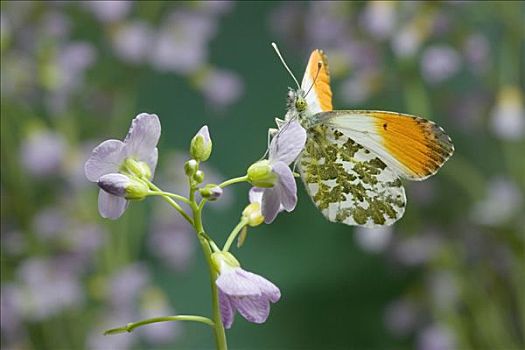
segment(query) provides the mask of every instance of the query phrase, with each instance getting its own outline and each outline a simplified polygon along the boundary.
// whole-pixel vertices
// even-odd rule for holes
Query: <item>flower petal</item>
[[[231,301],[233,305],[242,316],[247,320],[251,322],[260,324],[265,322],[269,316],[270,310],[270,306],[269,301],[264,295],[259,297],[232,297]]]
[[[85,164],[85,174],[89,181],[97,182],[100,177],[107,174],[118,172],[120,166],[125,156],[123,150],[125,145],[122,141],[110,139],[103,142],[94,148],[90,157]]]
[[[112,173],[101,176],[97,182],[100,188],[104,190],[108,193],[120,197],[124,197],[126,193],[126,189],[130,184],[131,180],[128,176],[118,173]]]
[[[270,281],[260,275],[252,274],[253,275],[252,279],[253,279],[255,283],[257,283],[263,295],[267,297],[272,303],[276,303],[280,298],[281,297],[281,293],[278,287]]]
[[[254,202],[261,203],[262,203],[262,197],[264,190],[263,188],[256,187],[252,187],[249,191],[249,199],[250,203],[256,203]]]
[[[280,197],[280,201],[284,209],[289,212],[295,209],[297,201],[297,189],[295,179],[292,172],[289,167],[285,163],[281,162],[277,162],[271,166],[274,172],[278,174],[278,182],[274,187],[276,191],[279,191]]]
[[[98,202],[99,212],[102,217],[110,219],[116,219],[120,217],[124,212],[128,205],[128,201],[124,198],[118,197],[108,193],[101,189],[99,192]]]
[[[263,194],[262,201],[262,205],[261,212],[265,219],[265,223],[269,224],[269,223],[273,222],[279,211],[281,203],[280,202],[280,194],[278,188],[275,187],[271,188],[265,188]]]
[[[221,314],[221,319],[223,324],[226,329],[229,329],[233,323],[234,319],[234,310],[230,300],[229,296],[227,295],[219,289],[218,294],[219,292],[219,303]]]
[[[151,178],[153,178],[155,171],[158,159],[158,148],[156,148],[149,154],[150,155],[142,160],[147,163],[150,169],[151,173]]]
[[[251,274],[243,270],[242,268],[237,267],[235,268],[223,268],[219,276],[216,281],[216,284],[220,290],[230,296],[236,296],[240,297],[249,296],[260,296],[261,292],[259,286],[255,283],[250,280]]]
[[[298,121],[293,120],[285,124],[281,127],[279,132],[272,140],[270,146],[269,157],[270,163],[278,161],[282,161],[288,165],[292,163],[303,150],[306,140],[306,131],[300,124]]]
[[[155,159],[154,165],[156,165],[156,156],[152,155],[156,151],[156,147],[160,137],[161,131],[161,127],[159,119],[155,114],[142,113],[133,119],[129,132],[124,141],[126,145],[126,155],[132,157],[137,160],[146,161]],[[152,167],[152,172],[155,167]]]

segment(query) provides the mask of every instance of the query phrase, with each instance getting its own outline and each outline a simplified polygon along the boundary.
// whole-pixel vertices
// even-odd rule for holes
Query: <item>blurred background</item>
[[[227,338],[232,349],[524,349],[525,308],[525,217],[524,6],[521,2],[154,2],[99,1],[87,2],[41,2],[1,1],[1,349],[198,349],[214,347],[212,332],[204,325],[168,323],[146,326],[130,334],[103,336],[101,331],[144,318],[179,313],[210,314],[208,273],[193,233],[164,202],[152,198],[133,204],[120,220],[111,222],[97,215],[97,187],[84,178],[83,165],[95,145],[108,138],[123,139],[133,117],[141,112],[158,113],[163,128],[156,182],[171,191],[184,191],[182,166],[192,136],[204,123],[209,126],[215,149],[205,168],[208,182],[239,176],[266,151],[267,129],[274,126],[274,117],[284,115],[286,89],[293,84],[269,44],[276,40],[295,75],[301,78],[311,49],[325,49],[331,66],[335,108],[374,109],[413,113],[438,122],[454,140],[457,152],[437,175],[421,183],[406,183],[408,204],[404,218],[394,226],[372,231],[326,222],[299,184],[299,205],[292,214],[281,214],[273,224],[251,229],[244,247],[234,251],[246,269],[263,275],[281,287],[282,299],[274,305],[268,322],[258,327],[237,316]],[[248,184],[235,186],[205,210],[205,226],[216,241],[223,243],[247,202]]]

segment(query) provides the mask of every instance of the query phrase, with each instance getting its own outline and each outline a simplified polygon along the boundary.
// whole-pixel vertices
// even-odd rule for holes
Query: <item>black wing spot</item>
[[[387,123],[384,123],[383,125],[383,129],[386,130],[387,130]]]

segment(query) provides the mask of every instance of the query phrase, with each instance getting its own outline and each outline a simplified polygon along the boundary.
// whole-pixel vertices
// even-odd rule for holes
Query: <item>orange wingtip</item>
[[[394,113],[382,112],[374,112],[375,116],[376,129],[383,139],[384,146],[412,175],[413,179],[423,179],[435,174],[438,170],[454,152],[454,147],[450,138],[441,127],[432,122],[419,117]]]
[[[311,53],[308,64],[307,70],[312,82],[316,81],[313,88],[319,101],[321,107],[323,111],[330,111],[333,109],[332,104],[332,93],[330,85],[330,77],[328,63],[326,56],[322,50],[316,49]]]

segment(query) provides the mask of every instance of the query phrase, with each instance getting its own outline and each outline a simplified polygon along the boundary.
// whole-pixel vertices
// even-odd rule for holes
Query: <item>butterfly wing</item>
[[[328,220],[353,225],[372,227],[392,224],[402,216],[405,209],[406,199],[404,189],[399,178],[379,157],[334,128],[324,125],[318,125],[309,129],[307,142],[298,163],[299,170],[307,191],[314,202]]]
[[[308,106],[307,108],[312,115],[319,112],[332,110],[332,92],[330,86],[330,77],[327,59],[322,50],[314,50],[310,56],[304,76],[301,85],[301,89],[307,94],[305,98]]]
[[[348,137],[375,154],[390,168],[402,177],[412,180],[422,180],[436,173],[439,169],[454,152],[454,147],[450,138],[439,126],[428,120],[410,115],[383,111],[351,110],[347,111],[336,111],[319,113],[313,117],[315,123],[319,123],[338,130]]]

